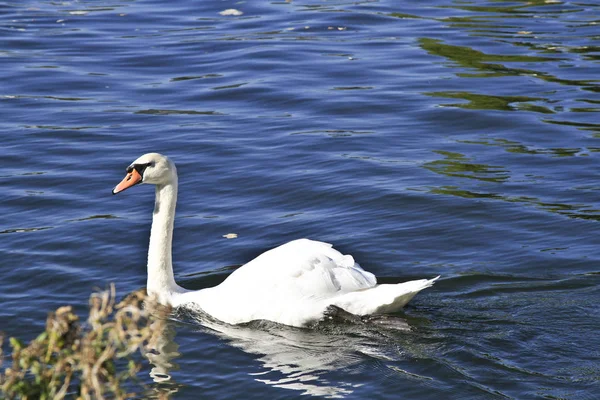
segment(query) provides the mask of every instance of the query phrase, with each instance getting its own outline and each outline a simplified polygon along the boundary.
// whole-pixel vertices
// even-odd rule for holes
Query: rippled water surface
[[[442,275],[440,282],[417,296],[400,314],[371,321],[322,324],[313,329],[293,329],[262,322],[239,327],[205,323],[190,315],[179,316],[165,331],[160,355],[139,374],[149,387],[146,397],[169,392],[172,399],[221,398],[294,398],[306,395],[349,398],[466,399],[512,398],[593,399],[600,394],[600,307],[600,122],[600,3],[593,1],[530,0],[338,1],[152,1],[148,0],[24,1],[0,3],[0,124],[1,128],[0,207],[0,329],[28,340],[43,328],[46,312],[67,303],[84,313],[90,292],[116,281],[120,296],[144,286],[153,190],[143,186],[114,197],[109,193],[131,161],[147,151],[167,153],[178,165],[180,188],[174,243],[175,278],[185,287],[198,289],[216,284],[234,269],[272,246],[303,236],[330,242],[388,283]],[[231,7],[242,15],[220,15]]]

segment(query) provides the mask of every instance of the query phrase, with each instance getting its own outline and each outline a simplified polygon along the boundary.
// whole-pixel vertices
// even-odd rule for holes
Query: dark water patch
[[[137,114],[163,115],[225,115],[219,112],[211,111],[206,111],[184,110],[177,110],[155,109],[148,109],[146,110],[141,110],[134,112]]]
[[[0,231],[0,234],[19,233],[21,233],[34,232],[48,229],[52,229],[52,227],[40,227],[20,228],[16,228],[6,229],[2,231]]]
[[[536,292],[571,292],[579,290],[585,290],[593,287],[598,283],[587,278],[579,276],[570,277],[562,279],[535,278],[511,276],[492,276],[469,275],[444,280],[444,285],[451,285],[457,294],[453,295],[457,297],[472,298],[509,295],[512,293],[521,293],[532,294]]]
[[[320,135],[324,134],[333,137],[347,137],[357,135],[364,135],[373,134],[376,132],[370,131],[351,131],[338,129],[338,130],[313,131],[295,132],[289,133],[292,135],[313,135],[315,134]]]
[[[22,127],[28,129],[51,130],[73,130],[75,131],[82,130],[97,129],[101,127],[97,126],[63,126],[41,125],[37,125],[33,126],[25,125]]]
[[[218,74],[205,74],[207,75],[195,76],[185,76],[181,77],[171,78],[170,81],[175,82],[191,80],[202,79],[219,78],[223,77],[222,75]]]
[[[214,90],[218,90],[233,89],[239,88],[248,84],[247,82],[243,82],[245,83],[240,83],[229,85],[213,87],[212,89]]]
[[[330,90],[370,90],[374,88],[369,86],[363,87],[358,86],[354,87],[335,87]]]
[[[5,95],[4,98],[7,99],[46,99],[64,101],[82,101],[93,100],[89,98],[66,97],[51,96],[47,96],[15,95]]]
[[[112,215],[109,214],[105,215],[94,215],[87,217],[70,220],[67,222],[80,222],[98,219],[118,219],[119,217]]]

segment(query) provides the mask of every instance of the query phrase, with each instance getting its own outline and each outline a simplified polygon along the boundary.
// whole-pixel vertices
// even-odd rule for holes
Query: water
[[[418,295],[402,313],[382,320],[325,324],[309,331],[258,323],[243,327],[205,326],[189,315],[178,316],[165,332],[162,355],[140,373],[150,388],[147,397],[169,392],[172,399],[223,398],[295,398],[304,395],[352,398],[467,399],[510,398],[597,399],[600,375],[598,343],[600,283],[599,82],[599,5],[593,1],[530,0],[526,1],[247,1],[11,1],[0,4],[1,126],[0,262],[2,267],[0,326],[7,334],[29,339],[42,329],[47,311],[68,303],[84,313],[89,293],[114,281],[121,296],[143,286],[153,191],[143,186],[114,197],[110,193],[129,163],[148,150],[168,154],[177,164],[181,180],[174,244],[176,278],[183,286],[197,289],[217,284],[234,268],[273,246],[302,236],[332,242],[387,283],[443,275],[434,287]],[[223,16],[218,13],[231,7],[243,12],[242,16]],[[222,237],[236,232],[236,240]]]

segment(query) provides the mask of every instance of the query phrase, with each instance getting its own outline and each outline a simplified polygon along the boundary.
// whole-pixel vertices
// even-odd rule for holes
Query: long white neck
[[[171,294],[175,292],[180,292],[184,290],[175,283],[172,264],[172,243],[174,220],[177,197],[177,188],[178,184],[176,176],[173,181],[164,185],[156,185],[156,191],[155,208],[154,208],[148,255],[148,273],[147,288],[148,294],[158,296],[160,303],[170,303]]]

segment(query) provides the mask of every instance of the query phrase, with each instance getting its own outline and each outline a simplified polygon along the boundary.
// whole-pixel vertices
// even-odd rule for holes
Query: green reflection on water
[[[397,12],[393,12],[393,13],[388,14],[388,16],[403,19],[425,19],[425,17],[418,16],[416,15],[401,13]]]
[[[534,206],[549,212],[566,216],[572,218],[594,220],[600,221],[600,210],[592,208],[592,206],[584,204],[569,204],[557,202],[545,202],[536,197],[524,196],[513,196],[501,193],[466,189],[456,186],[442,186],[427,189],[431,193],[441,195],[449,195],[469,199],[482,199],[502,201],[512,203],[521,203]],[[442,155],[444,159],[424,163],[423,167],[435,173],[451,177],[473,179],[486,182],[503,183],[511,177],[504,167],[473,163],[468,157],[460,153],[445,151],[435,151],[435,153]],[[560,157],[577,155],[582,149],[531,149],[519,143],[502,139],[492,139],[477,141],[464,141],[460,143],[473,144],[479,144],[503,147],[510,152],[529,154],[549,154]],[[494,186],[500,191],[505,186]]]
[[[521,196],[511,196],[494,193],[479,192],[462,189],[455,186],[442,186],[440,187],[432,188],[428,191],[433,194],[446,195],[450,195],[468,199],[485,199],[498,200],[513,203],[525,203],[550,212],[566,216],[570,218],[593,220],[600,221],[600,210],[596,209],[592,209],[589,205],[581,204],[574,204],[552,203],[544,202],[535,197]]]
[[[491,139],[471,140],[465,140],[457,141],[460,143],[502,147],[505,151],[512,153],[536,155],[549,155],[555,157],[564,157],[580,155],[585,155],[586,152],[593,152],[596,150],[592,148],[537,148],[526,146],[516,141],[498,138]]]
[[[586,112],[584,113],[593,112],[600,112],[600,110],[599,108],[581,107],[573,107],[569,109],[569,111],[574,112]]]
[[[598,132],[593,137],[600,137],[600,124],[588,123],[575,122],[571,121],[557,120],[544,120],[544,122],[559,125],[571,126],[576,127],[580,130]]]
[[[563,60],[562,58],[519,55],[505,55],[487,54],[477,50],[464,46],[448,45],[437,39],[427,38],[420,38],[419,43],[422,49],[433,55],[446,58],[461,66],[466,68],[479,70],[479,73],[457,73],[456,75],[462,77],[477,78],[511,76],[529,76],[549,82],[569,85],[578,86],[585,90],[594,91],[599,89],[593,85],[597,82],[595,81],[562,79],[545,72],[519,68],[510,68],[494,62],[519,62],[523,63],[544,62],[555,62]]]
[[[435,151],[435,153],[442,155],[446,159],[427,162],[423,166],[427,169],[433,172],[449,176],[465,178],[491,182],[503,182],[509,178],[508,172],[503,167],[490,165],[473,163],[465,156],[459,153],[444,151]]]
[[[489,62],[531,62],[556,61],[560,59],[553,57],[530,56],[522,55],[502,55],[486,54],[480,51],[464,46],[459,46],[444,44],[441,40],[429,38],[419,38],[420,46],[430,54],[441,56],[452,60],[466,67],[482,69],[489,69],[492,64],[483,64]],[[501,65],[500,65],[492,67],[502,70],[513,71]]]
[[[464,103],[442,104],[446,107],[458,107],[467,109],[511,111],[522,110],[550,114],[555,113],[551,109],[542,106],[530,104],[524,102],[539,101],[544,101],[547,99],[523,96],[510,96],[488,95],[478,94],[467,92],[431,92],[422,94],[435,97],[452,98],[464,99],[469,103]],[[516,103],[525,103],[521,104],[513,105]]]
[[[437,8],[450,8],[473,12],[480,12],[504,14],[516,14],[531,13],[531,11],[526,8],[532,7],[555,6],[563,3],[558,1],[544,0],[494,0],[493,2],[500,5],[485,5],[481,6],[477,5],[470,5],[472,2],[466,2],[462,4],[458,3],[448,6],[440,6]],[[547,14],[550,13],[555,14],[579,12],[582,9],[569,8],[571,9],[556,9],[552,11],[543,11]],[[507,3],[506,5],[502,5],[502,3]]]

